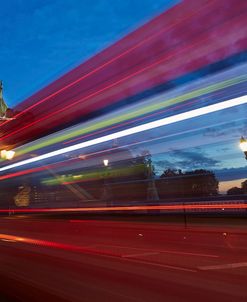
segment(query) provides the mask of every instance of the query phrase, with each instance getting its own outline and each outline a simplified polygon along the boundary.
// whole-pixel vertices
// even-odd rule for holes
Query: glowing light
[[[7,151],[6,155],[6,159],[9,160],[13,159],[14,155],[15,155],[15,151],[11,150]]]
[[[4,159],[6,158],[7,150],[1,150],[1,158]]]
[[[197,117],[204,115],[222,110],[227,109],[247,103],[247,96],[240,97],[229,100],[215,104],[196,109],[175,115],[137,126],[124,130],[94,139],[90,140],[74,145],[57,150],[38,156],[11,164],[0,168],[0,171],[3,171],[39,161],[53,157],[69,152],[81,149],[120,138],[135,134],[163,126],[182,121]]]
[[[103,160],[104,166],[108,166],[109,162],[109,160],[107,159],[105,159]]]
[[[2,150],[1,153],[1,158],[4,159],[10,160],[13,159],[14,155],[15,155],[15,151],[9,150],[10,151],[4,150]]]
[[[241,149],[243,152],[247,152],[247,141],[243,136],[240,141],[240,144],[239,145]]]

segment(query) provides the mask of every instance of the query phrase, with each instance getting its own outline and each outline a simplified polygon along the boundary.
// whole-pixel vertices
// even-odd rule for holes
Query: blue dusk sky
[[[10,1],[1,1],[0,20],[1,43],[0,50],[0,78],[4,83],[4,97],[8,105],[12,107],[69,70],[108,46],[147,21],[176,4],[178,0],[98,0],[92,1],[86,0],[12,0]]]

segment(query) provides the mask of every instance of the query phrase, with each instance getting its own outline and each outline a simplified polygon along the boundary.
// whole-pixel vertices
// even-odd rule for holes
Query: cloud
[[[159,168],[164,170],[168,168],[170,168],[174,166],[174,165],[175,164],[170,161],[165,159],[163,160],[155,160],[154,159],[153,164]]]
[[[153,163],[156,171],[160,174],[165,170],[169,168],[172,169],[180,169],[184,171],[189,171],[197,169],[202,169],[213,170],[219,166],[220,161],[211,158],[202,153],[201,149],[199,147],[192,151],[174,150],[169,153],[171,154],[164,154],[164,156],[160,155],[155,159],[153,159]]]
[[[240,179],[246,178],[247,180],[247,166],[243,166],[245,167],[235,168],[227,168],[215,170],[214,171],[215,174],[218,179],[218,180],[222,181],[226,181]]]
[[[214,159],[207,156],[201,152],[197,151],[192,151],[174,150],[172,155],[179,160],[175,159],[175,161],[176,165],[180,167],[180,168],[184,170],[199,169],[211,169],[217,167],[218,164],[220,164],[220,161]]]

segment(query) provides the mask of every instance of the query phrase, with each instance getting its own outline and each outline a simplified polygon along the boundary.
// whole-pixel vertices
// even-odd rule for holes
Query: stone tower
[[[0,118],[5,116],[6,111],[8,108],[3,98],[3,88],[2,81],[0,81]]]

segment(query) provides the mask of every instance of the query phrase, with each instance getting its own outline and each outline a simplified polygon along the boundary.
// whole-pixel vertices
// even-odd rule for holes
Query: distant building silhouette
[[[166,169],[160,177],[159,186],[159,192],[163,198],[170,197],[191,197],[196,196],[194,197],[214,196],[218,194],[218,181],[215,176],[213,172],[202,169],[191,171],[186,172],[182,172],[182,170]]]

